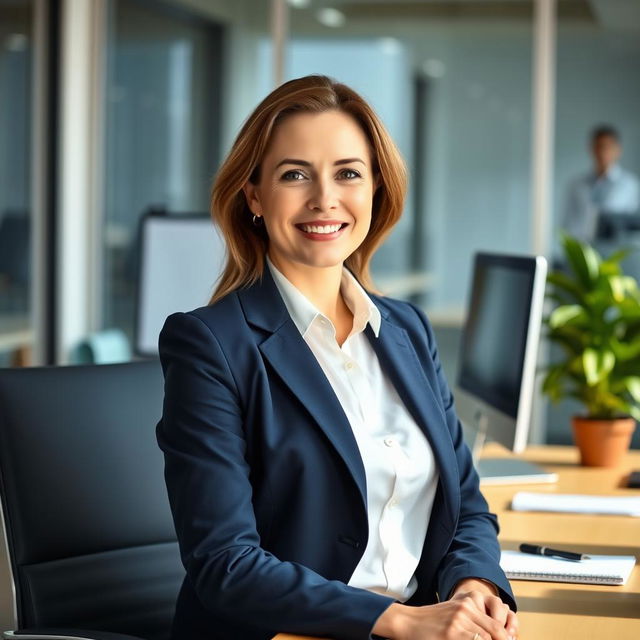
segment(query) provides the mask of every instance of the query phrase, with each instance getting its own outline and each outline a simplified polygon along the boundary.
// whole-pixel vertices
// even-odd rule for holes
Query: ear
[[[259,198],[258,193],[257,186],[249,181],[247,181],[242,188],[245,195],[246,200],[249,207],[252,212],[257,215],[262,215],[262,209]]]

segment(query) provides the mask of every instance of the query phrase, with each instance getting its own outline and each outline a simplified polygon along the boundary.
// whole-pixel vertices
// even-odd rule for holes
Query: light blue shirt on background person
[[[598,175],[593,171],[574,180],[569,190],[563,227],[566,232],[582,241],[591,243],[596,240],[599,218],[602,214],[628,216],[640,214],[640,181],[633,173],[615,164],[602,174]]]

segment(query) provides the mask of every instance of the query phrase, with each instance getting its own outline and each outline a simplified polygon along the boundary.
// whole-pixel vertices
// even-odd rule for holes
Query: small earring
[[[256,227],[259,227],[263,225],[264,221],[262,217],[255,214],[254,214],[252,219],[253,223]]]

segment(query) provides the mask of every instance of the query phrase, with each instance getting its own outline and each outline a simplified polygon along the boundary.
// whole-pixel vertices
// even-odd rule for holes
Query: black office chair
[[[0,496],[15,597],[13,608],[16,630],[5,632],[3,638],[83,638],[99,640],[164,640],[168,637],[177,595],[184,573],[180,560],[163,477],[163,459],[155,438],[155,426],[161,414],[163,384],[160,366],[157,360],[113,365],[0,370]]]

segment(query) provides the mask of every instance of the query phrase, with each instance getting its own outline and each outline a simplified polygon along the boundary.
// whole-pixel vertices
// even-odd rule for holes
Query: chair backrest
[[[155,426],[161,414],[163,389],[161,369],[157,360],[113,365],[0,370],[0,490],[9,558],[15,587],[17,628],[40,626],[80,628],[125,633],[151,640],[168,639],[177,594],[184,572],[180,560],[163,477],[163,459],[155,439]]]

